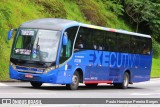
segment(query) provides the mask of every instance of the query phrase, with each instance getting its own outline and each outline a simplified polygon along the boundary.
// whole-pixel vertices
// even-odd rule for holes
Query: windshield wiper
[[[41,64],[46,67],[48,67],[48,63],[47,65],[46,63],[42,61],[42,56],[41,55],[39,42],[39,36],[36,44],[36,50],[38,51],[39,59],[39,61],[40,59],[39,64]]]
[[[38,52],[40,62],[42,62],[42,58],[40,54],[41,52],[40,51],[39,38],[39,36],[36,44],[36,49]]]
[[[40,50],[39,41],[39,36],[36,44],[36,50],[40,51],[38,50]]]

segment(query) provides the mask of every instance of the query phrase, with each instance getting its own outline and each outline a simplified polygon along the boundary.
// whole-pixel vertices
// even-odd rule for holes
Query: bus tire
[[[125,72],[123,78],[123,82],[121,83],[115,83],[113,84],[115,88],[125,89],[128,88],[129,80],[130,77],[129,76],[128,72]]]
[[[32,87],[36,88],[40,88],[43,83],[39,82],[31,81],[33,82],[30,82],[32,86]]]
[[[78,88],[80,79],[79,74],[77,71],[73,74],[72,81],[72,83],[70,84],[66,84],[66,88],[70,90],[76,90]]]
[[[98,84],[86,84],[85,83],[86,87],[92,88],[96,88]]]

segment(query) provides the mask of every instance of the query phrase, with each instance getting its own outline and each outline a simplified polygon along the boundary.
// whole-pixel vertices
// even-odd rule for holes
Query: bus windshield
[[[11,56],[13,58],[21,60],[37,61],[44,62],[53,62],[57,59],[56,58],[58,47],[59,42],[60,38],[60,33],[59,31],[47,30],[29,29],[20,29],[18,32],[13,45],[13,48]]]

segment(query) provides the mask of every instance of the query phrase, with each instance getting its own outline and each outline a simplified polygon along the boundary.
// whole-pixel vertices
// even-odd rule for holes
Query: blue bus
[[[100,83],[112,84],[117,88],[127,89],[128,85],[133,83],[146,81],[150,80],[151,67],[152,61],[152,43],[151,36],[127,31],[97,26],[82,23],[75,21],[63,19],[55,18],[44,18],[42,19],[32,20],[24,23],[16,29],[11,29],[8,33],[8,39],[11,39],[13,31],[15,34],[10,57],[10,69],[9,67],[10,78],[23,81],[29,81],[34,88],[39,88],[43,83],[64,84],[66,85],[67,89],[76,90],[80,83],[84,83],[88,87],[96,87]]]

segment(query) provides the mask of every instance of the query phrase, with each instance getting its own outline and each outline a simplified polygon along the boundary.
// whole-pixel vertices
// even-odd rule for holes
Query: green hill
[[[9,80],[9,75],[8,71],[9,65],[9,61],[10,51],[12,43],[13,40],[9,41],[7,39],[7,34],[8,30],[12,28],[16,28],[25,21],[41,18],[51,17],[52,18],[64,18],[78,21],[91,24],[109,27],[120,29],[123,29],[131,31],[135,27],[131,27],[129,23],[124,20],[122,16],[123,12],[122,6],[113,2],[109,0],[105,2],[102,2],[105,0],[0,0],[0,80]]]

